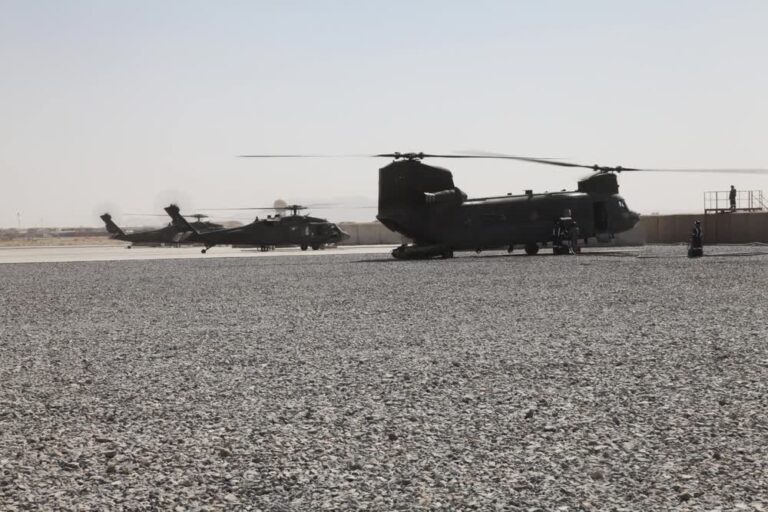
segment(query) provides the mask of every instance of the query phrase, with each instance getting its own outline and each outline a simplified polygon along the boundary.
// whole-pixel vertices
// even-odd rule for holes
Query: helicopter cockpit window
[[[628,208],[624,200],[620,199],[618,201],[618,207],[624,210],[628,210]]]

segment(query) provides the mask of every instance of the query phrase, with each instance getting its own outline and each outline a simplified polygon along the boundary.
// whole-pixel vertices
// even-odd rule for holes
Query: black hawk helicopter
[[[617,173],[626,172],[725,172],[764,173],[764,169],[719,170],[715,169],[646,169],[579,164],[552,159],[493,154],[445,155],[397,152],[377,155],[335,155],[355,157],[363,156],[393,158],[392,162],[379,170],[378,220],[391,230],[410,238],[415,243],[399,246],[391,253],[397,259],[416,259],[453,256],[454,251],[477,251],[506,248],[510,253],[516,245],[523,246],[528,255],[538,254],[540,247],[552,244],[555,254],[578,251],[575,234],[586,243],[592,238],[603,240],[630,229],[639,221],[639,215],[629,209],[625,201],[618,193]],[[447,169],[422,163],[424,158],[475,159],[505,159],[561,167],[590,169],[594,174],[579,180],[577,190],[535,194],[529,190],[522,195],[470,198],[454,184],[451,172]],[[316,157],[325,155],[244,155],[245,157],[270,158]],[[561,251],[568,238],[569,251]]]
[[[260,220],[256,218],[252,223],[239,227],[203,232],[198,230],[181,215],[178,206],[172,204],[165,209],[177,228],[192,231],[186,241],[201,243],[206,247],[200,252],[205,253],[214,245],[256,246],[265,250],[278,246],[298,246],[304,251],[310,247],[314,250],[318,250],[327,244],[336,244],[350,237],[335,224],[324,219],[298,214],[299,210],[304,210],[308,208],[300,205],[288,205],[276,208],[228,208],[220,210],[271,210],[276,209],[292,213],[288,215],[276,214]]]
[[[145,246],[178,245],[184,243],[191,243],[188,239],[194,230],[190,229],[180,229],[171,223],[167,226],[160,229],[143,231],[131,233],[127,233],[116,224],[109,213],[105,213],[99,217],[105,222],[107,232],[111,235],[110,239],[132,242],[127,248],[134,246]],[[223,229],[223,225],[200,220],[208,215],[196,214],[191,216],[197,220],[189,226],[201,232]]]

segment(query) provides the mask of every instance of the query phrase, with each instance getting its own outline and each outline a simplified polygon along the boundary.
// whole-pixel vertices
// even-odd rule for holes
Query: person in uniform
[[[579,232],[578,224],[574,220],[570,209],[565,209],[562,216],[556,220],[553,231],[553,248],[556,254],[563,254],[567,253],[572,254],[579,252],[578,244]]]
[[[737,192],[734,186],[732,184],[730,190],[729,194],[730,206],[731,212],[734,212],[736,209],[736,200]]]
[[[692,247],[697,248],[701,248],[703,245],[703,232],[701,226],[700,220],[696,220],[692,232]]]

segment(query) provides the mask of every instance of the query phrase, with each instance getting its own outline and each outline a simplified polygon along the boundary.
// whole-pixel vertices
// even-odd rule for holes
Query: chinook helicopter
[[[304,251],[310,248],[317,251],[327,244],[336,244],[350,237],[344,232],[335,224],[323,219],[297,213],[308,208],[300,205],[288,205],[276,208],[228,208],[223,210],[278,210],[291,212],[290,216],[278,214],[261,220],[257,218],[252,223],[234,228],[200,232],[181,215],[178,206],[172,204],[164,209],[171,218],[174,226],[181,230],[188,230],[192,231],[186,241],[201,243],[205,246],[201,251],[204,255],[214,245],[235,245],[258,246],[264,250],[277,246],[298,246]]]
[[[562,254],[555,232],[565,217],[585,244],[591,239],[606,240],[635,226],[641,216],[629,209],[626,202],[618,193],[617,173],[642,171],[766,173],[766,169],[673,169],[665,170],[578,164],[559,160],[488,153],[484,154],[446,155],[398,152],[365,156],[392,158],[392,162],[379,170],[378,220],[388,228],[413,240],[414,244],[404,244],[393,250],[392,255],[399,259],[419,259],[435,257],[453,258],[454,251],[477,251],[506,248],[510,252],[517,246],[522,246],[528,255],[538,254],[540,248],[552,244],[556,254]],[[535,194],[529,189],[522,195],[470,198],[454,184],[451,172],[447,169],[422,163],[425,158],[472,159],[500,159],[571,168],[591,169],[592,175],[579,180],[577,190]],[[320,155],[243,155],[254,158],[277,158],[312,157]]]
[[[140,246],[178,245],[184,243],[189,243],[188,238],[192,233],[192,229],[179,229],[172,223],[161,229],[127,233],[116,224],[109,213],[99,216],[105,224],[107,232],[110,234],[112,239],[130,242],[129,249],[135,245]],[[203,214],[196,214],[191,216],[197,220],[189,225],[199,231],[204,232],[214,230],[223,229],[223,225],[200,220],[208,216]]]

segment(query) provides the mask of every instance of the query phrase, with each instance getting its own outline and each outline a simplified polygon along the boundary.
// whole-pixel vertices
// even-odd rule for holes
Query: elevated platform
[[[759,212],[768,211],[768,204],[765,200],[762,191],[758,190],[743,190],[737,191],[736,198],[735,207],[732,207],[730,200],[730,191],[708,191],[704,193],[704,211],[705,215],[743,212]]]

